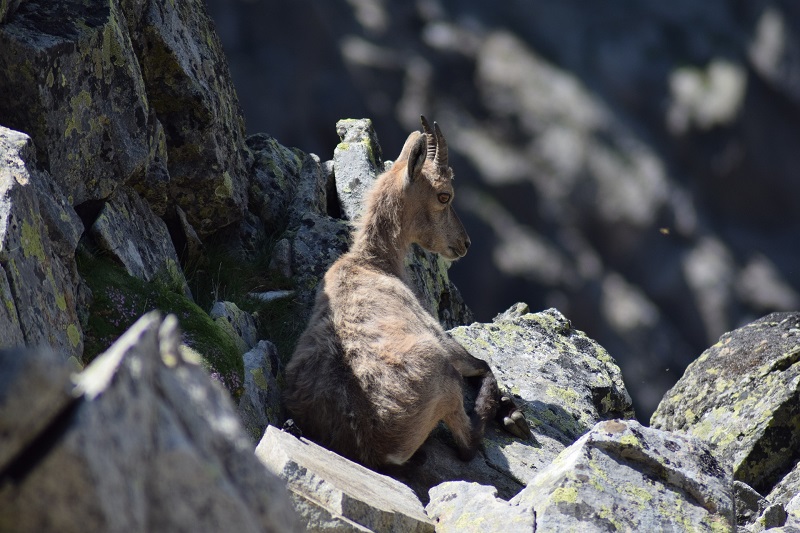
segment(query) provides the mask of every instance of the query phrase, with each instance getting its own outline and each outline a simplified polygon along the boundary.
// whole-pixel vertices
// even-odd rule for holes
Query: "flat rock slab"
[[[634,421],[611,420],[600,423],[563,452],[534,478],[523,491],[508,503],[530,509],[536,513],[536,531],[730,531],[735,527],[734,506],[731,491],[731,477],[712,454],[708,446],[700,440],[645,427]]]
[[[662,400],[651,421],[652,427],[688,433],[716,446],[722,458],[733,468],[734,478],[746,483],[763,495],[768,494],[800,458],[800,336],[800,312],[772,314],[722,336],[719,342],[707,350],[688,367],[684,375]]]
[[[412,491],[400,482],[372,471],[311,442],[269,426],[256,450],[256,456],[274,473],[285,480],[295,502],[295,507],[309,531],[326,531],[330,530],[392,532],[434,532],[434,525],[427,517],[421,503]]]

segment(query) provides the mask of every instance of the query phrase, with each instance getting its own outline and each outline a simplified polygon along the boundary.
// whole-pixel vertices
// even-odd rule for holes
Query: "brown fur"
[[[453,207],[452,169],[433,159],[428,149],[435,137],[414,132],[408,138],[400,155],[389,171],[379,177],[368,196],[365,211],[350,251],[338,259],[327,272],[319,290],[310,322],[300,339],[286,372],[286,406],[305,436],[370,467],[404,463],[419,448],[439,421],[443,420],[453,434],[463,460],[475,455],[486,423],[504,401],[503,418],[515,409],[506,397],[502,400],[493,374],[485,362],[474,357],[450,337],[420,303],[407,282],[403,260],[412,242],[453,260],[465,255],[470,241]],[[463,376],[484,376],[474,412],[468,417],[463,404]],[[440,194],[450,195],[448,202],[440,202]],[[424,120],[426,133],[432,133]]]

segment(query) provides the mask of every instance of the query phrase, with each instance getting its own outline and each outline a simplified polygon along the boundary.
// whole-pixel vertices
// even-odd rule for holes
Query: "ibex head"
[[[431,127],[423,115],[421,119],[423,132],[413,132],[408,138],[399,157],[398,162],[407,161],[404,185],[406,204],[404,227],[409,228],[411,240],[428,250],[442,255],[449,260],[454,260],[464,256],[470,245],[470,240],[452,204],[454,198],[453,179],[453,172],[448,163],[448,150],[446,141],[437,123]]]

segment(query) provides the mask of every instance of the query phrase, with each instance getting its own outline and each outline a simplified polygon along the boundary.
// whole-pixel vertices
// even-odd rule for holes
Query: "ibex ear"
[[[412,146],[408,156],[407,172],[406,179],[406,184],[409,184],[418,178],[422,171],[423,166],[425,162],[427,153],[427,141],[425,135],[419,135]]]

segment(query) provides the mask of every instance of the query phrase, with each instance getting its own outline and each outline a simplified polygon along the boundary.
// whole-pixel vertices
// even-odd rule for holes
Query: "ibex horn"
[[[434,121],[434,128],[436,140],[436,150],[434,160],[435,164],[440,167],[448,167],[448,149],[446,141],[437,123]]]
[[[427,144],[427,149],[426,160],[434,160],[437,145],[435,136],[429,124],[424,115],[420,115],[423,131],[426,136]]]

